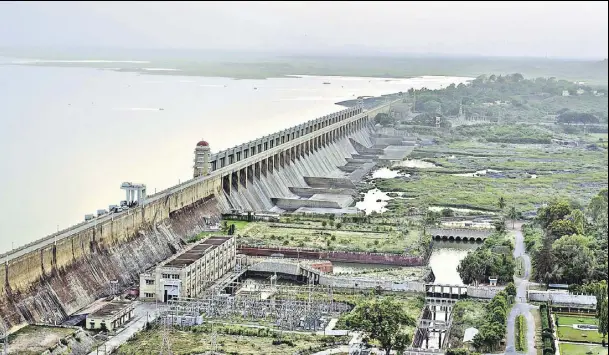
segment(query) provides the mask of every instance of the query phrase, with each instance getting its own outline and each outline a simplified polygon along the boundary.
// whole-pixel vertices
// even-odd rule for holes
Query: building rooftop
[[[201,258],[210,251],[231,239],[233,237],[227,236],[214,236],[198,242],[163,262],[159,267],[167,266],[165,267],[183,268],[193,263]]]
[[[111,317],[116,314],[129,307],[132,306],[132,302],[128,301],[113,301],[108,303],[99,309],[89,315],[89,317],[98,318],[104,318]]]
[[[475,336],[479,333],[478,329],[472,327],[465,329],[463,341],[464,343],[471,342],[472,342]]]

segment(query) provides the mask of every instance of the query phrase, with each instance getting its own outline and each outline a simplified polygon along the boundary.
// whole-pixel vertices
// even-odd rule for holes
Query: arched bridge
[[[435,229],[430,229],[428,234],[431,234],[434,240],[451,241],[480,242],[483,242],[492,232],[492,230],[486,229],[444,229],[439,228]]]

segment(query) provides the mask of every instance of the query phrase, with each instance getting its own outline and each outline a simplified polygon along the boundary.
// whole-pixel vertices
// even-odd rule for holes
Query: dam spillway
[[[87,221],[0,255],[0,321],[9,328],[25,323],[60,323],[68,316],[107,293],[111,281],[118,281],[123,288],[135,281],[140,273],[171,255],[184,246],[186,238],[198,234],[209,224],[217,222],[221,213],[233,210],[268,211],[306,211],[311,208],[328,209],[340,209],[350,204],[355,193],[355,185],[375,164],[375,157],[384,150],[374,146],[373,125],[375,114],[388,112],[392,103],[388,103],[366,111],[360,107],[350,108],[212,155],[209,163],[211,167],[209,172],[148,197],[139,206],[120,212]]]

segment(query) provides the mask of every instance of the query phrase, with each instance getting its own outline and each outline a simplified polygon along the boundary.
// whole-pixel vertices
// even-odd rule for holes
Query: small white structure
[[[497,286],[497,279],[498,281],[497,277],[489,277],[489,284],[492,288],[493,287]]]
[[[478,329],[471,327],[469,328],[467,328],[464,333],[463,343],[466,344],[472,344],[473,342],[474,337],[479,333]]]
[[[568,90],[564,90],[563,89],[562,94],[563,97],[570,96],[569,92]]]
[[[137,201],[140,205],[146,197],[146,184],[136,184],[129,182],[123,182],[120,188],[126,191],[126,200],[128,204],[131,204]]]

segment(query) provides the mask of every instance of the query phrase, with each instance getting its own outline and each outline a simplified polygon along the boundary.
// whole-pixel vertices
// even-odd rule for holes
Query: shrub
[[[524,351],[526,348],[526,334],[525,336],[526,328],[525,319],[523,315],[519,315],[516,319],[516,325],[515,323],[517,340],[516,346],[516,350],[519,351]]]

